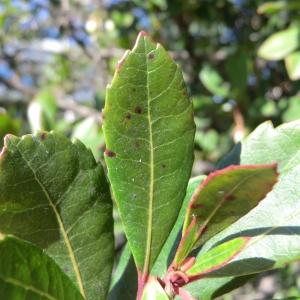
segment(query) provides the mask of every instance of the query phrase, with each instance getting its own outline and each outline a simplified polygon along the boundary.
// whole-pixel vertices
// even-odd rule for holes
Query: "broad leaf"
[[[186,274],[190,277],[202,278],[204,276],[222,268],[224,266],[230,261],[239,253],[240,253],[249,241],[249,237],[241,237],[226,242],[219,245],[208,251],[203,254],[200,254],[196,259],[192,267],[187,270]]]
[[[300,51],[296,51],[288,55],[285,59],[285,65],[289,76],[291,80],[296,80],[300,79]]]
[[[125,232],[137,266],[140,272],[147,274],[150,270],[172,228],[177,217],[184,197],[193,159],[193,142],[195,129],[191,102],[188,99],[181,72],[161,45],[153,43],[147,35],[141,32],[132,51],[128,51],[125,56],[119,64],[111,85],[107,90],[107,97],[104,112],[105,119],[104,126],[106,145],[105,157],[108,168],[108,174],[114,196],[118,205]]]
[[[83,298],[78,290],[72,282],[56,264],[53,260],[44,253],[44,251],[29,243],[10,236],[0,235],[0,291],[1,299],[28,300],[60,300],[64,299],[83,300]]]
[[[81,142],[77,141],[73,143],[60,134],[43,132],[35,135],[28,135],[18,138],[10,135],[5,138],[5,145],[0,156],[0,232],[12,234],[32,242],[43,248],[72,279],[78,286],[82,294],[88,299],[105,299],[107,293],[113,261],[114,249],[112,217],[112,206],[108,186],[103,169],[100,165],[96,163],[90,151],[85,148]]]
[[[239,157],[241,164],[257,164],[278,162],[280,177],[275,187],[259,205],[244,217],[206,243],[199,254],[207,252],[210,248],[219,243],[241,236],[250,236],[251,240],[242,251],[225,267],[214,273],[214,276],[229,276],[224,278],[211,278],[192,283],[188,288],[194,295],[203,299],[210,299],[213,295],[220,294],[223,287],[236,279],[232,276],[238,276],[252,274],[275,268],[282,267],[287,263],[299,259],[300,255],[300,187],[298,179],[300,175],[300,121],[295,121],[274,129],[271,123],[267,122],[258,127],[242,144],[239,151],[234,152]],[[231,156],[230,159],[237,161],[237,157]]]
[[[274,61],[282,59],[293,51],[299,46],[299,26],[290,26],[288,29],[276,33],[272,35],[266,40],[263,43],[260,47],[258,51],[258,55],[266,60],[270,60]]]
[[[236,221],[247,213],[257,205],[273,187],[277,180],[276,165],[239,166],[231,166],[221,170],[211,173],[196,189],[188,206],[184,223],[181,241],[175,259],[175,264],[178,265],[183,261],[194,247],[204,244],[210,238]]]

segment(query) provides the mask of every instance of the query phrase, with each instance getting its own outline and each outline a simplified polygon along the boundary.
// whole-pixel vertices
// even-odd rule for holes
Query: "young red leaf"
[[[246,214],[260,202],[273,187],[277,180],[278,175],[276,163],[268,165],[248,165],[230,166],[224,169],[211,173],[198,187],[195,191],[192,197],[186,213],[182,234],[182,239],[176,253],[173,265],[177,266],[181,264],[187,256],[190,251],[197,246],[201,245],[210,238]],[[196,224],[192,230],[189,228],[194,221]]]

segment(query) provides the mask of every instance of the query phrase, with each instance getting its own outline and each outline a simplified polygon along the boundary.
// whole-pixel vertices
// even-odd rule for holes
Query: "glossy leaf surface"
[[[193,265],[186,273],[189,277],[203,277],[208,274],[221,268],[234,258],[238,253],[240,253],[245,246],[248,242],[250,238],[244,237],[240,237],[242,238],[237,238],[221,244],[211,249],[205,253],[198,256],[195,261]]]
[[[210,238],[233,223],[254,208],[266,195],[273,187],[277,180],[276,164],[271,165],[235,166],[231,166],[224,169],[213,172],[197,188],[194,193],[187,209],[182,235],[183,237],[175,258],[175,263],[180,264],[194,247],[204,244]]]
[[[1,299],[22,300],[61,300],[65,299],[80,300],[84,299],[77,288],[72,282],[56,264],[50,257],[46,255],[44,251],[29,243],[13,237],[0,235],[0,291]]]
[[[191,102],[188,98],[181,72],[161,45],[154,43],[143,31],[139,36],[132,51],[128,51],[125,56],[119,64],[111,85],[107,90],[107,97],[104,112],[105,119],[104,130],[107,148],[105,152],[108,174],[124,226],[124,229],[138,269],[145,274],[149,272],[172,228],[177,217],[184,198],[193,160],[193,142],[195,129]]]
[[[213,273],[216,277],[228,276],[229,277],[204,279],[187,286],[193,295],[205,300],[221,293],[224,287],[245,275],[253,274],[283,266],[287,263],[299,259],[300,255],[300,187],[299,183],[300,173],[300,157],[299,153],[300,143],[300,122],[296,121],[274,128],[269,121],[261,125],[233,151],[234,155],[229,156],[229,160],[222,162],[230,166],[231,161],[238,161],[242,164],[261,164],[277,162],[280,175],[279,180],[273,189],[261,203],[248,214],[227,229],[218,234],[205,244],[199,255],[206,252],[213,246],[227,240],[242,236],[248,236],[252,238],[242,252],[235,257],[227,266]]]
[[[103,169],[100,165],[96,163],[90,151],[79,140],[72,143],[65,137],[57,133],[48,133],[44,132],[33,135],[28,135],[18,138],[10,135],[5,138],[5,145],[0,156],[0,232],[12,234],[32,242],[45,250],[77,285],[82,293],[88,299],[105,299],[109,284],[113,261],[114,249],[112,218],[112,206],[108,186]]]

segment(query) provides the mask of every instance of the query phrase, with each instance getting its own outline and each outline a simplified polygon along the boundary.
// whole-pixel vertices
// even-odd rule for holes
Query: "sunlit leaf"
[[[224,286],[224,291],[228,291],[238,284],[230,285],[230,282],[243,282],[242,276],[249,275],[280,267],[284,267],[286,263],[300,259],[300,186],[298,180],[300,176],[300,157],[299,153],[300,141],[300,122],[296,121],[274,128],[269,121],[261,125],[240,145],[235,148],[233,154],[227,158],[227,162],[223,162],[223,165],[227,165],[234,161],[238,161],[242,164],[257,164],[278,162],[279,180],[273,189],[261,203],[248,214],[219,234],[215,236],[204,245],[199,254],[206,252],[215,245],[234,238],[247,236],[252,238],[242,251],[226,266],[213,274],[221,278],[214,278],[204,279],[193,283],[187,287],[192,294],[204,300],[211,299],[212,295],[221,295]]]
[[[117,202],[126,235],[139,271],[145,274],[149,273],[171,230],[178,215],[184,197],[193,159],[193,144],[195,128],[193,117],[192,105],[188,97],[180,69],[169,56],[162,46],[153,42],[143,31],[139,36],[132,51],[128,51],[119,63],[111,85],[107,90],[107,97],[104,112],[105,121],[104,126],[106,145],[105,157],[108,168],[108,174],[114,196]]]
[[[187,270],[186,274],[190,277],[195,277],[201,278],[208,274],[212,273],[212,272],[220,269],[224,266],[230,261],[239,253],[240,253],[245,246],[248,242],[250,238],[244,237],[240,237],[221,244],[198,256],[197,257],[192,267]]]
[[[176,265],[180,264],[188,255],[195,246],[202,245],[210,238],[236,221],[247,213],[259,203],[273,187],[277,180],[276,165],[272,164],[270,165],[259,165],[231,166],[227,168],[213,172],[198,186],[193,195],[187,209],[184,224],[181,241],[174,261]]]

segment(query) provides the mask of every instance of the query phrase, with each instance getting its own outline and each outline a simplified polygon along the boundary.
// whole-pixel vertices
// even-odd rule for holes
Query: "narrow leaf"
[[[276,61],[282,59],[293,51],[299,46],[299,26],[292,26],[287,29],[276,33],[272,35],[263,42],[258,51],[258,55],[262,58],[269,60]]]
[[[72,282],[63,272],[50,257],[49,257],[40,249],[29,243],[13,237],[9,236],[0,235],[0,291],[1,299],[28,300],[38,299],[43,300],[61,300],[63,299],[84,300],[79,291]]]
[[[245,246],[248,242],[250,238],[244,237],[240,237],[221,244],[211,249],[205,253],[198,256],[194,264],[186,273],[190,277],[201,278],[208,274],[212,272],[220,269],[233,259],[238,253],[240,253]]]
[[[132,51],[128,51],[119,64],[111,85],[107,90],[107,97],[104,112],[105,117],[104,128],[106,143],[105,157],[108,168],[108,174],[123,223],[126,235],[139,271],[145,274],[149,273],[154,262],[171,230],[178,215],[185,193],[188,180],[190,175],[193,158],[193,143],[195,128],[193,118],[192,105],[187,95],[181,72],[161,45],[153,43],[143,31],[139,36]]]
[[[108,186],[103,169],[100,165],[96,163],[90,151],[85,148],[81,142],[77,141],[73,143],[60,134],[43,132],[35,135],[28,135],[18,138],[10,135],[5,138],[5,145],[0,156],[0,231],[9,234],[13,234],[26,240],[30,241],[43,248],[72,279],[78,286],[82,294],[88,299],[105,299],[109,285],[113,261],[114,249],[112,217],[112,206]]]
[[[221,170],[211,173],[197,188],[194,193],[187,209],[182,235],[182,239],[175,257],[175,264],[180,264],[194,247],[201,245],[210,238],[243,216],[256,206],[266,195],[270,191],[277,180],[276,164],[270,165],[259,165],[231,166]],[[191,231],[191,225],[194,221],[196,224]]]

